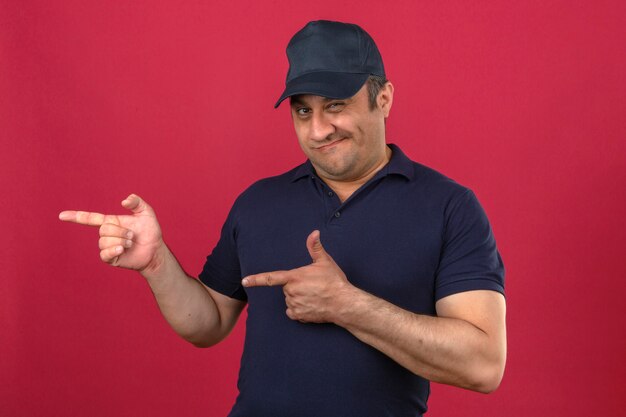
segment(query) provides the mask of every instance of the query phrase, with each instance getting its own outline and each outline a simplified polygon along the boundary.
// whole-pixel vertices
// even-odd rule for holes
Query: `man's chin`
[[[351,178],[352,165],[347,163],[344,161],[339,161],[336,163],[329,163],[326,161],[320,164],[312,161],[313,164],[320,177],[326,178],[331,180],[335,180],[339,181],[344,180]]]

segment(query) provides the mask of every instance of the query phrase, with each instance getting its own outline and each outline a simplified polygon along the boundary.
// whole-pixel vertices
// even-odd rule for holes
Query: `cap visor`
[[[288,97],[295,95],[306,94],[321,96],[326,98],[343,99],[351,97],[357,93],[364,84],[368,78],[369,74],[358,73],[318,72],[314,72],[298,77],[288,82],[284,91],[274,106],[276,108]]]

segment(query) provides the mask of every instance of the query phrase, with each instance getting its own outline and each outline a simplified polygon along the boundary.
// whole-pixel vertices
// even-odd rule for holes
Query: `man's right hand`
[[[148,268],[153,268],[158,264],[157,255],[160,249],[165,247],[160,227],[153,209],[137,195],[131,194],[120,204],[125,208],[133,212],[129,215],[107,215],[93,212],[77,211],[64,211],[59,214],[60,220],[91,226],[99,227],[99,240],[100,256],[102,261],[115,266],[136,270],[140,272]]]

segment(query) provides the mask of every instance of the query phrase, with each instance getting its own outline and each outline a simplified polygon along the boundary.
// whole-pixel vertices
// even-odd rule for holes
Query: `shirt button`
[[[331,197],[335,194],[331,191],[330,191],[327,193],[329,197]]]
[[[337,213],[336,211],[334,215],[337,219],[338,218],[342,215],[341,214],[338,210]]]

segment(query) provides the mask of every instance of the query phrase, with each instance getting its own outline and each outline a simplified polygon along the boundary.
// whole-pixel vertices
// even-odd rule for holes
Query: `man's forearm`
[[[409,370],[429,380],[482,392],[490,392],[497,388],[502,377],[506,353],[506,344],[504,335],[490,329],[488,333],[471,323],[458,318],[434,317],[412,313],[365,292],[355,288],[350,302],[344,305],[336,316],[335,323],[345,328],[362,341],[376,348]],[[494,293],[497,298],[501,295]]]
[[[170,325],[181,337],[197,346],[205,347],[213,345],[220,341],[228,334],[234,323],[228,323],[222,319],[217,305],[215,301],[199,281],[186,274],[173,254],[165,244],[158,251],[152,264],[141,272],[147,281],[156,299],[158,305],[165,319]]]

